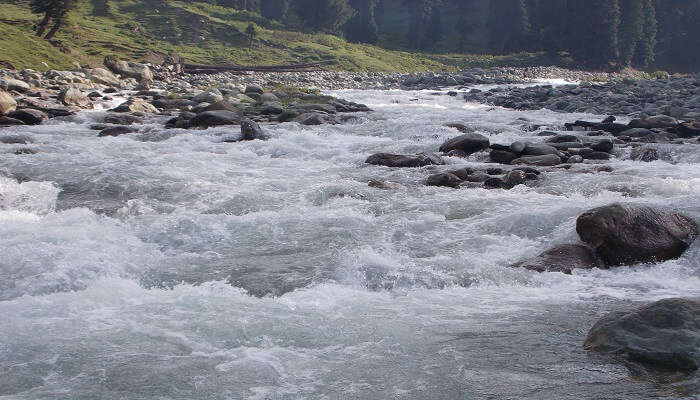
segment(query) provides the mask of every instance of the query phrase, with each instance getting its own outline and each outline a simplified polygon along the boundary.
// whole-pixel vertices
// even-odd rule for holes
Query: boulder
[[[41,123],[48,118],[47,114],[41,111],[27,108],[14,111],[7,114],[7,117],[19,120],[28,125],[37,125]]]
[[[144,100],[139,98],[131,98],[110,111],[115,112],[132,112],[153,113],[157,113],[158,111],[156,107]]]
[[[582,153],[581,155],[584,159],[591,160],[609,160],[610,158],[610,154],[606,152],[596,151],[592,151],[594,152],[590,152]]]
[[[24,125],[24,122],[18,119],[5,116],[0,116],[0,126],[9,126],[20,125]]]
[[[444,153],[446,153],[452,150],[461,150],[468,154],[471,154],[479,151],[486,150],[489,146],[489,139],[481,134],[475,133],[467,133],[451,139],[442,144],[439,150]]]
[[[247,95],[252,94],[257,94],[262,95],[264,91],[262,87],[258,85],[256,85],[250,84],[252,85],[247,85],[244,93]]]
[[[575,269],[588,269],[595,268],[597,265],[594,253],[591,249],[583,245],[577,244],[561,244],[553,247],[543,252],[534,258],[520,262],[515,266],[539,272],[559,272],[569,274]]]
[[[123,84],[116,76],[109,71],[103,68],[86,69],[85,72],[86,76],[92,81],[96,83],[111,86],[119,87]]]
[[[426,186],[431,186],[450,187],[454,188],[458,188],[462,181],[459,177],[454,174],[450,173],[440,173],[429,176],[426,181]]]
[[[523,153],[527,145],[525,142],[517,141],[510,144],[508,151],[509,150],[511,152],[519,155]]]
[[[524,156],[513,160],[510,164],[517,165],[522,165],[545,166],[552,166],[560,164],[562,162],[560,157],[551,153],[546,155],[534,156]]]
[[[503,164],[511,164],[512,161],[518,158],[516,154],[508,151],[498,150],[491,150],[489,154],[491,161]]]
[[[61,91],[58,95],[58,100],[62,103],[67,106],[74,106],[84,108],[92,108],[92,103],[88,97],[83,93],[79,89],[71,87],[67,87]]]
[[[126,126],[117,126],[115,127],[110,127],[102,130],[98,135],[98,137],[114,136],[112,137],[114,137],[134,132],[137,130]]]
[[[507,188],[512,188],[520,184],[524,184],[527,179],[526,173],[521,170],[514,170],[509,172],[504,176],[503,180]]]
[[[121,113],[110,113],[103,119],[103,123],[115,124],[122,125],[130,125],[136,123],[142,123],[142,118],[134,115]]]
[[[646,129],[661,128],[667,128],[675,126],[679,123],[675,118],[665,115],[659,115],[641,119],[635,119],[630,122],[628,126],[631,128],[642,128]]]
[[[462,123],[454,122],[450,122],[452,123],[447,123],[443,126],[455,129],[462,133],[466,133],[470,132],[471,129],[466,125]]]
[[[303,125],[312,126],[320,125],[325,124],[339,124],[340,122],[335,116],[324,113],[318,112],[309,112],[307,113],[303,113],[294,118],[292,121]]]
[[[4,91],[0,91],[0,116],[5,115],[11,112],[16,110],[17,103],[12,96],[8,93]]]
[[[242,140],[265,140],[269,139],[269,136],[265,134],[259,124],[255,122],[250,119],[246,118],[241,121],[241,126]]]
[[[658,301],[632,309],[613,312],[600,319],[590,330],[584,342],[585,349],[621,358],[625,361],[640,365],[651,371],[668,372],[688,372],[700,369],[700,302],[690,299],[672,298]]]
[[[593,150],[600,152],[610,153],[613,149],[614,148],[614,144],[612,140],[608,139],[603,139],[595,143],[590,146]]]
[[[680,137],[688,138],[700,136],[700,121],[691,121],[682,123],[677,126],[676,131]]]
[[[659,155],[657,149],[650,147],[643,146],[639,147],[633,149],[631,153],[630,158],[635,161],[648,162],[655,161],[659,159]]]
[[[367,158],[366,163],[374,165],[378,165],[390,167],[420,167],[430,165],[441,165],[445,163],[440,156],[433,154],[420,153],[415,155],[404,155],[384,153],[377,153]]]
[[[658,210],[650,207],[616,203],[590,210],[578,217],[576,225],[576,231],[584,242],[590,245],[606,265],[612,266],[630,264],[659,262],[680,257],[699,234],[697,224],[693,219],[678,213]]]
[[[214,110],[212,111],[206,111],[198,113],[196,117],[192,118],[189,122],[190,127],[200,127],[205,128],[214,126],[231,125],[237,125],[241,123],[241,118],[239,114],[231,111],[223,110]]]
[[[654,131],[644,128],[632,128],[621,132],[618,136],[636,137],[636,138],[648,136],[654,134]]]
[[[560,156],[561,152],[553,146],[545,144],[527,144],[522,152],[523,155],[528,156],[554,155]]]
[[[551,137],[546,140],[545,139],[545,143],[559,143],[576,142],[580,142],[580,138],[575,135],[571,135],[566,134],[562,135],[558,135]]]
[[[5,77],[0,77],[0,90],[9,91],[18,91],[16,92],[24,93],[30,90],[30,85],[23,81],[16,79]]]
[[[221,92],[217,89],[211,89],[200,93],[194,96],[191,100],[196,103],[206,103],[213,104],[223,102],[224,98]]]
[[[153,82],[153,74],[147,65],[138,63],[125,61],[121,60],[117,60],[112,57],[106,57],[104,61],[105,66],[111,71],[124,77],[133,78],[140,82]]]

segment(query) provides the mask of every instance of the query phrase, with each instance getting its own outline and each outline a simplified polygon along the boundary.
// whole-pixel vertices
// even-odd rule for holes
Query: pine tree
[[[532,26],[533,35],[539,48],[549,53],[556,53],[566,49],[566,36],[567,24],[573,23],[565,18],[567,8],[567,4],[566,0],[537,0],[528,4],[528,13]]]
[[[258,34],[258,30],[255,24],[251,22],[250,22],[247,27],[245,31],[245,33],[249,40],[249,46],[253,47],[252,46],[254,41],[257,38]]]
[[[440,7],[434,7],[431,12],[431,17],[429,25],[427,31],[427,35],[426,39],[430,43],[429,48],[436,48],[438,43],[442,38],[444,34],[442,23],[442,13]]]
[[[487,22],[487,26],[489,37],[489,47],[491,51],[497,54],[503,54],[509,52],[520,51],[525,48],[526,37],[529,31],[529,22],[524,0],[490,0]]]
[[[348,4],[348,0],[293,0],[292,7],[295,13],[304,24],[305,27],[315,31],[321,31],[331,33],[336,33],[355,13],[354,9]]]
[[[642,39],[644,18],[644,0],[620,0],[620,9],[621,13],[620,24],[618,33],[619,45],[619,62],[620,66],[625,67],[630,66],[633,57],[635,53],[638,42]]]
[[[588,0],[584,1],[574,0],[567,2],[567,14],[566,19],[570,22],[568,36],[568,46],[574,59],[581,63],[591,67],[608,67],[618,59],[618,30],[620,18],[620,12],[618,0]]]
[[[261,0],[260,9],[262,15],[266,18],[280,21],[284,19],[287,14],[289,7],[289,0]]]
[[[345,26],[345,31],[346,37],[349,41],[375,44],[378,40],[378,29],[375,18],[376,0],[350,0],[349,5],[356,10],[356,14],[349,20]]]
[[[42,21],[37,25],[36,36],[42,36],[48,26],[53,23],[51,30],[46,34],[45,39],[51,39],[57,32],[63,24],[67,14],[75,5],[75,0],[32,0],[30,3],[30,7],[33,13],[44,14]]]
[[[637,67],[644,68],[648,67],[655,59],[656,35],[657,35],[658,27],[655,8],[652,0],[644,0],[643,11],[643,31],[640,39],[637,45],[634,57],[633,58],[633,65]]]

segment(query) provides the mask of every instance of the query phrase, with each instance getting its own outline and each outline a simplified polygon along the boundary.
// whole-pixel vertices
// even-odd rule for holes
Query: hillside
[[[70,13],[67,24],[51,42],[33,36],[32,27],[39,21],[39,16],[32,14],[24,1],[0,1],[2,12],[0,19],[0,62],[8,63],[16,68],[46,69],[45,63],[51,68],[65,68],[76,62],[86,65],[99,65],[106,54],[135,60],[147,58],[153,52],[165,53],[176,52],[189,62],[207,64],[270,65],[327,60],[337,60],[332,69],[355,71],[363,70],[388,72],[393,71],[404,72],[434,70],[451,70],[468,66],[513,65],[534,65],[548,63],[538,54],[525,54],[499,57],[474,55],[430,54],[392,50],[370,45],[349,43],[334,35],[302,33],[274,21],[267,20],[257,15],[205,3],[170,1],[155,7],[144,7],[144,1],[125,0],[107,3],[103,0],[80,0],[77,9]],[[259,36],[251,47],[244,32],[251,20],[258,26]]]

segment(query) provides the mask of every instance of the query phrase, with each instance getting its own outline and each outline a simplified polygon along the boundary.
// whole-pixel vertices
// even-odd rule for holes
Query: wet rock
[[[115,127],[111,127],[103,129],[98,135],[98,137],[103,137],[110,136],[114,137],[134,132],[137,130],[126,126],[117,126]]]
[[[527,144],[524,149],[522,155],[529,156],[554,155],[560,156],[561,152],[553,146],[545,144]]]
[[[22,93],[28,92],[30,89],[30,85],[23,81],[16,79],[5,77],[0,77],[0,90],[7,91],[16,91]]]
[[[489,146],[489,139],[482,135],[475,133],[467,133],[460,136],[450,139],[441,145],[439,149],[441,152],[446,153],[453,150],[461,150],[468,154],[470,154],[487,149]]]
[[[457,157],[464,158],[469,156],[469,154],[468,154],[462,150],[452,150],[445,154],[445,156],[452,157]]]
[[[612,140],[608,139],[603,139],[595,143],[590,146],[593,150],[600,152],[610,153],[613,149],[614,148],[614,144]]]
[[[526,143],[519,141],[517,141],[512,143],[509,147],[509,151],[518,155],[522,154],[524,152],[527,145]]]
[[[13,152],[16,155],[29,155],[38,154],[39,152],[38,150],[24,147],[18,149]]]
[[[483,171],[476,171],[467,176],[465,180],[469,182],[475,182],[482,183],[492,177]]]
[[[440,173],[429,176],[426,181],[426,186],[435,186],[457,188],[461,184],[462,180],[457,176],[451,173]]]
[[[464,167],[466,168],[461,168],[456,170],[450,171],[450,173],[455,175],[462,180],[466,180],[469,175],[475,172],[474,171],[473,169],[468,167]]]
[[[677,132],[680,137],[688,138],[700,136],[700,121],[688,121],[690,122],[685,122],[678,125],[676,129]]]
[[[195,127],[206,128],[210,127],[228,125],[238,125],[241,121],[240,114],[224,110],[215,110],[213,111],[206,111],[198,113],[196,116],[189,121],[189,127]]]
[[[221,92],[217,89],[211,89],[200,93],[194,96],[191,100],[196,103],[207,103],[212,104],[222,102],[224,98]]]
[[[262,95],[264,91],[262,87],[258,85],[247,85],[244,93],[247,95],[253,94],[257,94]]]
[[[591,152],[590,152],[582,154],[582,158],[589,160],[609,160],[610,158],[610,154],[605,152],[595,151]]]
[[[561,244],[553,247],[543,252],[534,258],[520,262],[515,266],[539,272],[559,272],[567,274],[571,274],[574,269],[588,269],[595,268],[597,265],[594,253],[586,246],[578,244]]]
[[[11,112],[16,110],[17,104],[14,98],[8,93],[4,91],[0,91],[0,116],[5,115]]]
[[[632,138],[636,138],[648,136],[654,134],[654,131],[644,128],[631,128],[633,129],[628,129],[623,131],[618,135],[621,136],[626,136]]]
[[[398,189],[402,186],[399,184],[387,181],[375,180],[371,180],[368,182],[368,186],[371,187],[384,190],[391,190]]]
[[[659,115],[641,119],[635,119],[630,122],[629,125],[630,128],[643,128],[647,129],[660,128],[667,128],[672,127],[678,124],[678,121],[674,118],[669,116],[663,115]]]
[[[311,126],[315,126],[325,124],[338,124],[339,122],[335,116],[324,113],[314,112],[310,112],[308,113],[303,113],[293,119],[293,121],[303,125]]]
[[[468,126],[462,123],[452,122],[454,123],[448,123],[443,126],[447,127],[459,130],[459,132],[466,133],[470,132],[471,130]]]
[[[659,155],[657,149],[651,147],[647,147],[643,146],[644,147],[638,147],[632,150],[630,157],[633,161],[650,162],[655,161],[659,159]]]
[[[93,82],[105,85],[118,87],[122,85],[122,82],[113,74],[109,71],[102,68],[86,69],[85,72],[86,76]]]
[[[139,98],[130,98],[130,99],[110,111],[115,112],[130,112],[153,113],[157,113],[158,111],[156,107],[144,100]]]
[[[440,156],[433,154],[420,153],[415,155],[403,155],[384,153],[380,153],[369,156],[365,162],[369,164],[391,167],[420,167],[430,165],[441,165],[445,163]]]
[[[103,119],[103,123],[115,124],[120,125],[130,125],[136,123],[141,123],[143,119],[140,117],[130,114],[110,113]]]
[[[24,122],[18,119],[5,116],[0,116],[0,126],[9,126],[20,125],[24,125]]]
[[[111,71],[124,77],[133,78],[140,82],[152,82],[154,77],[152,72],[147,65],[138,63],[119,60],[117,60],[112,57],[106,57],[104,61],[105,66]]]
[[[484,188],[491,189],[503,189],[508,188],[508,187],[505,182],[501,178],[495,177],[490,177],[484,181]]]
[[[575,142],[580,142],[580,140],[578,136],[572,135],[556,135],[558,136],[551,137],[546,140],[545,139],[545,143],[556,143]]]
[[[268,140],[269,136],[263,131],[259,124],[255,122],[250,119],[246,118],[241,121],[241,126],[242,140]]]
[[[0,139],[0,143],[7,144],[27,144],[32,143],[32,141],[30,137],[22,135],[9,135],[5,136],[1,136]]]
[[[677,258],[681,256],[698,235],[698,228],[696,222],[690,218],[678,213],[659,210],[650,207],[616,203],[590,210],[578,217],[576,225],[576,230],[582,240],[591,246],[599,257],[609,266],[643,263],[653,263]]]
[[[584,159],[581,155],[573,155],[567,160],[567,164],[574,164],[583,163]]]
[[[518,158],[512,161],[511,164],[516,165],[523,164],[527,165],[540,166],[552,166],[557,165],[561,163],[561,159],[559,156],[552,154],[546,154],[548,155],[532,156],[526,156]]]
[[[658,301],[632,309],[613,312],[603,317],[591,328],[584,342],[585,349],[613,356],[617,359],[621,358],[625,361],[640,365],[651,371],[665,371],[688,372],[698,370],[700,366],[700,303],[690,299],[672,298]]]
[[[506,187],[511,188],[521,184],[525,183],[527,179],[526,173],[521,170],[513,170],[506,174],[503,179]]]
[[[74,106],[84,108],[92,108],[92,103],[88,97],[78,89],[72,87],[68,87],[61,91],[58,95],[58,100],[63,104],[67,106]]]
[[[517,154],[508,151],[498,150],[490,150],[489,156],[491,161],[503,164],[511,164],[514,160],[518,158]]]
[[[41,123],[48,118],[47,114],[41,111],[28,108],[16,110],[7,114],[7,117],[19,120],[28,125],[37,125]]]

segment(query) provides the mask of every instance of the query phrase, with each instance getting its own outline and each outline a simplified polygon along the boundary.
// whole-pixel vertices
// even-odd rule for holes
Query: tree
[[[289,9],[289,0],[261,0],[260,6],[261,14],[266,18],[280,21],[284,19]]]
[[[331,33],[335,33],[354,15],[355,11],[348,3],[348,0],[293,0],[292,8],[306,28],[316,31],[321,31]]]
[[[375,18],[376,0],[350,0],[349,3],[352,8],[356,10],[356,14],[349,20],[345,26],[345,33],[346,37],[349,41],[375,44],[378,40],[378,29]]]
[[[620,10],[618,0],[589,0],[583,1],[573,0],[567,2],[567,12],[566,19],[570,21],[568,35],[568,47],[574,59],[583,64],[594,68],[607,67],[616,62],[618,58],[618,30],[620,18]]]
[[[251,48],[254,41],[258,36],[258,30],[255,24],[251,22],[252,23],[249,23],[245,31],[245,33],[249,40],[249,46],[251,46]]]
[[[644,17],[644,0],[620,0],[620,6],[621,16],[618,34],[619,46],[619,66],[626,67],[630,66],[631,62],[636,50],[637,44],[642,40]]]
[[[566,36],[567,24],[573,23],[565,18],[567,8],[567,4],[566,0],[531,0],[526,3],[530,20],[532,34],[538,48],[550,53],[556,53],[566,49]]]
[[[633,59],[633,65],[637,67],[646,68],[655,60],[656,37],[658,29],[658,25],[655,8],[652,0],[644,0],[643,9],[643,28],[641,37],[637,45]]]
[[[42,36],[49,25],[53,22],[53,25],[50,31],[46,34],[45,39],[51,39],[57,32],[63,24],[67,14],[75,5],[76,0],[32,0],[30,3],[30,7],[33,13],[44,14],[42,21],[37,25],[36,34],[38,36]]]
[[[491,0],[488,13],[487,26],[489,37],[489,47],[491,51],[497,54],[501,54],[524,50],[530,27],[527,11],[523,0]]]

